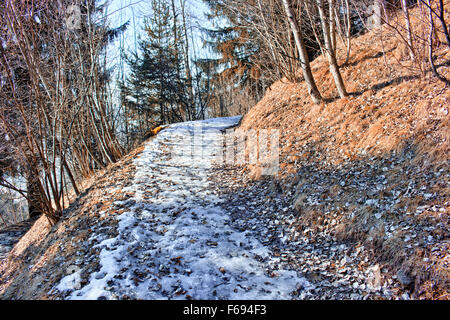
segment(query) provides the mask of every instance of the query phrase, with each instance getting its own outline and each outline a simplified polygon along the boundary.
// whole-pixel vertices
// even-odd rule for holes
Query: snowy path
[[[114,299],[126,296],[133,299],[290,299],[293,291],[300,287],[310,287],[309,283],[294,271],[279,270],[276,275],[267,273],[267,266],[272,258],[268,249],[248,232],[237,231],[230,226],[230,215],[218,206],[222,200],[210,191],[214,187],[208,180],[211,163],[221,151],[223,138],[220,130],[236,124],[240,117],[235,117],[171,125],[146,144],[145,150],[135,162],[136,172],[133,185],[122,192],[132,192],[135,196],[121,204],[130,209],[119,216],[118,234],[115,238],[103,239],[101,234],[92,234],[99,240],[100,258],[100,270],[91,274],[87,284],[80,288],[76,282],[79,272],[64,277],[57,288],[62,292],[75,285],[76,290],[66,298],[73,299]],[[202,135],[195,134],[189,146],[190,134],[201,130]],[[193,155],[182,151],[193,146]]]

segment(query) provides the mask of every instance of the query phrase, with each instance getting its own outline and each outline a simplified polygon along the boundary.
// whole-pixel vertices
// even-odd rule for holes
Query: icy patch
[[[115,238],[103,240],[100,244],[100,269],[92,274],[87,285],[80,289],[73,288],[67,299],[112,299],[126,297],[135,299],[290,299],[295,290],[312,288],[305,278],[299,276],[296,271],[282,270],[269,273],[269,266],[277,262],[266,247],[247,232],[237,231],[230,227],[230,215],[215,205],[222,200],[211,193],[208,178],[210,164],[221,151],[223,137],[220,131],[237,123],[241,117],[233,117],[175,124],[162,131],[148,143],[139,158],[135,159],[136,171],[133,185],[125,188],[124,192],[134,192],[135,205],[119,217],[118,234]],[[56,288],[61,291],[68,291],[75,275],[67,275]],[[191,139],[191,145],[186,144],[195,130],[201,130],[203,139]],[[178,152],[177,148],[184,148],[183,152]]]

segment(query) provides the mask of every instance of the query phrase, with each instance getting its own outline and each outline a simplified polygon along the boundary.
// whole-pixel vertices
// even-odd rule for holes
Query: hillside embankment
[[[450,88],[434,77],[428,69],[423,75],[412,67],[407,50],[395,31],[383,26],[352,40],[350,60],[341,70],[350,97],[339,99],[332,77],[328,71],[326,58],[321,56],[312,62],[312,70],[325,102],[316,105],[311,102],[305,83],[291,83],[285,80],[274,83],[265,96],[241,121],[240,130],[278,129],[280,134],[280,171],[275,179],[298,212],[298,217],[290,226],[301,234],[308,234],[314,239],[314,232],[325,232],[333,237],[357,247],[362,246],[370,250],[373,264],[378,263],[385,272],[385,277],[391,276],[416,298],[448,298],[449,268],[449,155],[450,137],[449,116]],[[450,78],[450,52],[444,44],[434,53],[440,71],[446,78]],[[261,178],[261,166],[249,165],[242,169],[249,177],[256,180]],[[427,28],[426,22],[413,20],[413,28]],[[342,47],[337,56],[346,57]]]

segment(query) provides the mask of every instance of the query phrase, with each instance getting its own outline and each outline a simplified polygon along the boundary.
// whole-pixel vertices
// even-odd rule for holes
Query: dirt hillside
[[[362,245],[371,249],[374,261],[380,263],[417,298],[449,298],[449,232],[448,215],[450,206],[449,187],[449,154],[450,130],[449,123],[450,89],[427,70],[422,74],[408,62],[408,52],[396,33],[384,26],[352,40],[352,48],[349,63],[340,69],[350,96],[339,100],[325,57],[321,56],[312,62],[313,75],[326,102],[318,105],[311,102],[304,82],[292,83],[284,80],[274,83],[260,102],[246,114],[241,123],[240,129],[278,129],[280,133],[280,170],[277,179],[286,194],[291,196],[293,205],[299,213],[294,226],[299,232],[326,231],[334,236],[357,246]],[[450,78],[450,52],[444,44],[436,52],[436,59],[439,70],[446,78]],[[261,169],[253,164],[242,170],[254,178],[260,178]],[[424,22],[414,20],[413,28],[427,30]],[[338,51],[338,57],[346,57],[343,48]]]

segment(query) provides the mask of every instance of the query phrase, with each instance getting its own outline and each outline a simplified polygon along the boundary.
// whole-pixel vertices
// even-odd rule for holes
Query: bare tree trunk
[[[437,69],[434,63],[433,52],[433,39],[435,31],[432,8],[431,7],[431,0],[427,0],[428,4],[429,13],[430,25],[429,37],[428,52],[428,57],[432,71],[433,75],[434,75],[441,81],[447,84],[448,85],[450,85],[450,80],[446,79],[445,77],[438,73]]]
[[[334,55],[335,55],[336,49],[336,34],[335,15],[335,0],[328,0],[329,6],[329,24],[330,40],[331,38],[330,45],[331,49]]]
[[[292,32],[294,36],[296,44],[299,54],[303,75],[308,88],[309,93],[314,103],[317,104],[321,102],[322,98],[316,84],[311,70],[310,63],[305,45],[304,44],[301,32],[298,24],[293,12],[291,5],[290,0],[283,0],[283,4],[285,9],[286,14],[290,24]]]
[[[340,7],[335,6],[333,9],[334,14],[334,18],[336,22],[337,33],[339,33],[342,42],[346,47],[346,61],[341,65],[347,65],[350,57],[351,41],[350,36],[351,38],[351,25],[349,5],[349,0],[344,0],[346,1],[340,0]],[[342,22],[338,10],[339,8],[342,8],[343,12],[342,13]]]
[[[190,64],[190,58],[189,41],[187,24],[186,17],[185,5],[186,0],[180,0],[183,27],[184,39],[185,43],[184,44],[184,51],[185,69],[185,73],[187,80],[188,100],[189,98],[188,108],[189,108],[188,112],[189,118],[186,120],[194,120],[195,110],[195,100],[193,88],[193,83]]]
[[[321,22],[324,38],[325,48],[327,56],[329,63],[330,71],[333,76],[336,87],[341,98],[348,96],[345,87],[342,77],[340,73],[335,53],[333,49],[332,40],[333,37],[330,33],[329,23],[328,19],[325,13],[323,0],[316,0]],[[334,3],[334,1],[330,0],[330,3]]]
[[[413,44],[412,34],[412,30],[410,21],[409,12],[407,5],[407,0],[401,0],[401,4],[404,17],[407,35],[407,42],[410,58],[411,60],[415,60],[415,56]]]
[[[342,8],[346,7],[345,8],[344,13],[344,22],[345,32],[343,31],[342,33],[345,38],[346,42],[346,52],[345,62],[342,64],[344,65],[348,64],[348,62],[350,59],[351,42],[351,38],[352,26],[350,16],[350,5],[349,0],[345,0],[343,5],[342,3]],[[336,13],[336,19],[339,19],[339,17]]]
[[[81,193],[80,192],[78,188],[74,177],[71,170],[70,170],[69,166],[65,157],[63,159],[63,165],[66,170],[67,175],[68,175],[75,193],[77,196]]]
[[[43,210],[40,199],[40,191],[38,186],[39,179],[31,169],[27,167],[25,175],[26,176],[27,196],[27,200],[29,216],[31,218],[39,216],[43,213]]]
[[[345,14],[346,38],[347,43],[346,44],[346,59],[344,63],[344,65],[348,64],[350,56],[351,44],[351,19],[350,14],[351,16],[350,9],[349,0],[345,0]]]

